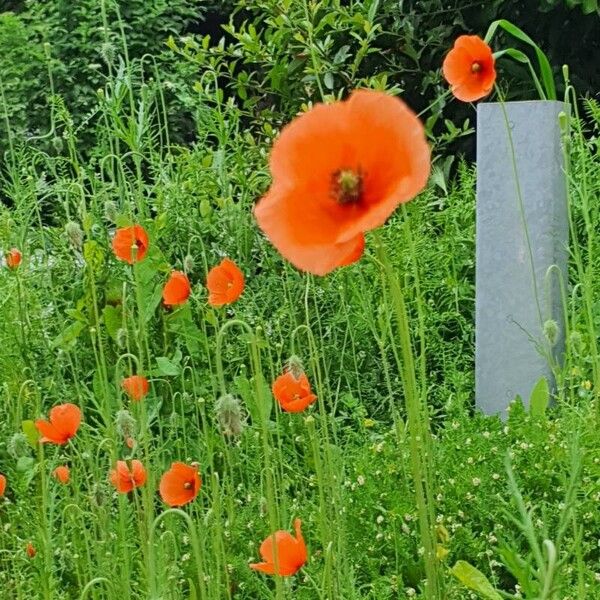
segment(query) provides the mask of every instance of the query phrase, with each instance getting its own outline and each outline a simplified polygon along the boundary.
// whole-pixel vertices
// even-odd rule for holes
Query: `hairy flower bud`
[[[243,431],[245,423],[245,416],[239,399],[230,394],[225,394],[216,401],[214,409],[218,424],[223,434],[227,436],[239,436]]]
[[[73,221],[69,221],[65,226],[65,232],[70,242],[75,249],[81,249],[83,244],[83,232],[79,224]]]
[[[104,204],[104,216],[106,220],[113,223],[116,221],[117,215],[117,208],[115,202],[111,201],[112,200],[107,200]]]
[[[115,422],[118,435],[126,440],[130,438],[135,438],[136,422],[134,418],[129,411],[124,409],[118,411],[116,417]]]
[[[11,457],[17,460],[20,458],[30,456],[30,448],[28,444],[27,440],[24,434],[20,433],[15,433],[8,442],[7,446],[7,450]]]
[[[288,371],[291,372],[295,379],[299,379],[304,373],[304,369],[302,361],[297,355],[293,355],[288,359],[286,367]]]
[[[549,319],[545,321],[543,327],[544,335],[551,346],[554,346],[556,343],[560,332],[558,324],[555,320]]]
[[[195,264],[193,257],[189,254],[187,254],[184,259],[183,262],[183,268],[185,273],[190,273],[194,270]]]

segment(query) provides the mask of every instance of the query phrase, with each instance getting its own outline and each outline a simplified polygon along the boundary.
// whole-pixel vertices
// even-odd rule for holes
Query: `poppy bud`
[[[30,448],[26,438],[24,434],[20,433],[15,433],[10,439],[7,444],[7,450],[11,457],[17,460],[23,457],[28,457],[30,454]]]
[[[551,347],[555,345],[558,338],[560,332],[558,324],[554,319],[550,319],[545,321],[543,328],[544,335]]]
[[[29,558],[34,558],[36,554],[37,553],[35,548],[31,542],[28,542],[27,546],[26,547],[26,552]]]
[[[123,328],[119,328],[117,331],[116,336],[116,340],[118,347],[122,349],[126,347],[127,339],[127,330]]]
[[[287,370],[291,372],[294,378],[298,379],[304,374],[304,370],[303,366],[302,361],[297,355],[292,355],[287,362]]]
[[[194,270],[195,266],[195,262],[193,258],[190,254],[187,254],[184,259],[183,262],[183,268],[185,273],[190,273]]]
[[[120,436],[126,440],[126,441],[131,438],[135,435],[136,423],[134,418],[129,411],[125,410],[118,410],[115,421],[117,432]]]
[[[65,226],[65,232],[69,240],[73,247],[77,249],[81,249],[83,242],[83,232],[81,228],[78,223],[73,221],[69,221]]]
[[[239,436],[243,431],[245,423],[245,416],[239,399],[230,394],[225,394],[216,401],[214,409],[216,418],[220,429],[223,434],[227,436]]]
[[[104,204],[104,216],[107,221],[114,223],[117,217],[117,208],[115,202],[111,201],[112,200],[107,200]]]
[[[572,331],[569,336],[569,343],[573,350],[578,353],[582,350],[583,342],[583,338],[580,332],[576,331]]]

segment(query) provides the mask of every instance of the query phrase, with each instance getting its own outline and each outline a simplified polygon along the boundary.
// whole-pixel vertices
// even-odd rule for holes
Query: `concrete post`
[[[539,379],[545,375],[552,390],[553,379],[548,356],[560,360],[564,351],[564,327],[561,296],[556,270],[547,275],[549,267],[556,264],[566,285],[567,268],[568,224],[565,177],[558,115],[565,109],[563,103],[551,101],[528,102],[490,103],[479,103],[477,117],[476,292],[476,404],[484,413],[505,415],[508,405],[518,393],[527,405],[532,390]],[[551,318],[557,321],[560,335],[552,348],[543,334],[544,323]]]

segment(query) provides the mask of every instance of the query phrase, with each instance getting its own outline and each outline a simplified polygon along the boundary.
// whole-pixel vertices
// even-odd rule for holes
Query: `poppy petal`
[[[249,565],[251,569],[262,572],[266,574],[273,575],[275,574],[275,565],[272,563],[265,562],[261,563],[255,563]]]
[[[183,272],[175,271],[170,276],[163,289],[163,303],[168,306],[175,306],[185,303],[188,299],[191,292],[191,288],[189,280]]]
[[[76,405],[69,403],[59,405],[55,406],[50,410],[49,415],[50,422],[55,426],[57,430],[70,437],[74,436],[78,429],[81,422],[81,410]]]
[[[41,436],[39,442],[44,443],[49,442],[57,444],[63,444],[67,441],[64,437],[63,433],[60,431],[53,425],[47,421],[43,420],[35,420],[35,426]]]
[[[313,394],[308,394],[310,395],[306,395],[282,405],[283,410],[287,412],[294,413],[302,412],[304,410],[310,405],[316,401],[317,396]]]

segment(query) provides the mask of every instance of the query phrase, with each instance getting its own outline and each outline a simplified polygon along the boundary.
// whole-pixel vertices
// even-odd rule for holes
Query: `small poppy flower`
[[[307,549],[301,531],[301,519],[294,520],[295,537],[287,531],[280,530],[271,535],[263,541],[260,547],[260,553],[264,562],[260,563],[249,564],[252,569],[271,575],[290,576],[295,574],[307,561]],[[275,560],[275,551],[278,557]]]
[[[178,271],[171,272],[171,274],[163,289],[162,298],[163,296],[163,303],[167,306],[174,306],[184,304],[188,299],[191,292],[191,288],[189,280],[185,273]]]
[[[12,248],[5,256],[7,266],[12,269],[16,269],[20,264],[22,260],[22,253],[16,248]]]
[[[325,104],[318,104],[285,127],[273,146],[270,158],[270,169],[273,181],[270,190],[255,206],[254,213],[259,227],[282,255],[299,269],[323,276],[336,268],[356,262],[363,255],[365,244],[364,233],[381,226],[399,205],[410,200],[425,187],[430,171],[430,152],[422,125],[417,116],[399,99],[382,92],[364,89],[353,92],[348,100]]]
[[[208,273],[206,286],[209,292],[208,303],[212,306],[219,307],[236,301],[241,295],[244,289],[245,281],[243,273],[232,260],[225,258],[219,265],[212,268]]]
[[[492,90],[496,79],[495,60],[491,49],[487,43],[476,35],[462,35],[457,38],[452,48],[444,60],[442,69],[444,77],[450,85],[453,95],[459,100],[466,102],[473,102],[487,96]]]
[[[6,478],[4,475],[0,474],[0,498],[4,496],[6,490],[7,482]]]
[[[146,471],[142,463],[138,460],[131,460],[131,467],[129,467],[125,461],[117,460],[116,468],[110,471],[109,477],[110,481],[119,493],[130,493],[133,489],[144,485],[146,481],[147,477]]]
[[[201,486],[201,478],[196,466],[190,466],[180,462],[174,462],[169,470],[163,474],[160,482],[159,489],[161,497],[165,503],[172,507],[181,506],[190,502],[196,498]]]
[[[35,426],[41,435],[40,442],[42,443],[49,442],[61,445],[67,443],[76,433],[79,427],[81,420],[81,411],[76,405],[69,403],[54,406],[50,411],[49,416],[49,421],[39,419],[35,422]]]
[[[56,468],[53,473],[54,477],[61,483],[65,485],[69,483],[70,477],[70,471],[69,467],[65,465],[61,465]]]
[[[128,227],[118,228],[112,241],[112,246],[115,256],[119,259],[127,262],[130,264],[143,260],[149,246],[149,240],[148,235],[142,226],[136,224]]]
[[[36,556],[37,552],[35,548],[31,542],[28,542],[26,548],[26,552],[29,558],[33,558]]]
[[[276,378],[272,386],[272,391],[275,398],[278,402],[283,410],[287,412],[300,412],[316,401],[317,397],[311,393],[310,384],[305,373],[301,373],[296,377],[292,371],[288,371]]]
[[[133,375],[124,379],[121,384],[123,389],[132,401],[140,401],[149,393],[149,383],[146,377],[141,375]]]

